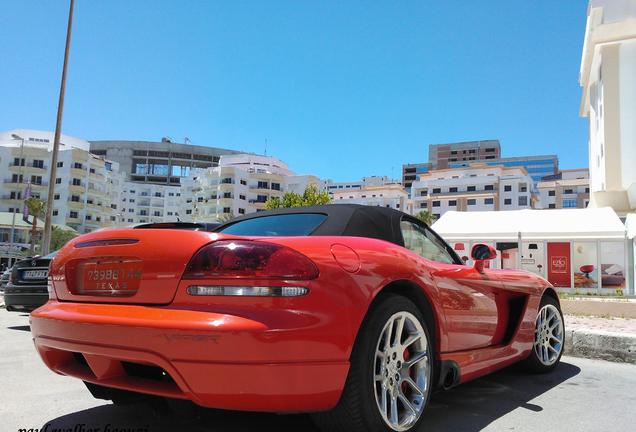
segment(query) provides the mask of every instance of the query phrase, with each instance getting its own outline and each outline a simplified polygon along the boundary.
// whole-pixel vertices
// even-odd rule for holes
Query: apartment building
[[[575,169],[571,170],[561,170],[558,175],[545,177],[537,183],[537,188],[539,199],[538,208],[547,209],[580,208],[587,208],[590,199],[589,174],[589,169]]]
[[[507,157],[482,161],[485,165],[494,166],[517,167],[524,167],[532,179],[534,187],[542,179],[547,176],[557,175],[559,171],[558,157],[555,155],[539,155],[535,156]],[[449,168],[460,168],[469,166],[471,162],[449,162]]]
[[[247,154],[222,156],[218,167],[210,168],[193,172],[188,178],[183,179],[182,196],[183,220],[208,221],[214,221],[227,215],[238,216],[263,210],[267,199],[274,197],[282,197],[285,192],[290,191],[302,193],[308,185],[313,184],[319,187],[320,182],[317,177],[308,175],[295,175],[284,162],[272,157]]]
[[[62,134],[57,164],[52,223],[69,226],[80,232],[86,232],[113,224],[116,220],[114,215],[117,205],[118,189],[122,180],[116,163],[90,153],[88,141]],[[22,129],[17,129],[0,133],[0,172],[4,173],[0,189],[0,211],[13,212],[22,212],[27,185],[32,196],[48,201],[48,187],[53,137],[53,132]]]
[[[438,218],[448,211],[481,211],[510,210],[528,208],[534,208],[537,198],[532,189],[533,180],[524,167],[490,166],[482,162],[475,162],[466,167],[435,170],[419,175],[419,179],[412,184],[411,191],[411,199],[413,203],[413,212],[417,213],[422,210],[429,210]]]
[[[169,222],[183,220],[183,214],[181,198],[181,189],[180,187],[125,181],[122,184],[116,211],[117,223],[122,226],[134,224]]]
[[[636,210],[636,127],[636,0],[590,0],[588,8],[587,21],[580,69],[579,82],[583,91],[580,108],[580,115],[589,118],[590,207],[611,206],[622,218]]]
[[[388,207],[402,211],[411,214],[413,213],[413,207],[408,194],[400,183],[393,183],[374,186],[365,186],[359,189],[344,189],[333,192],[333,204],[356,204],[372,206]]]
[[[335,192],[360,190],[367,187],[383,186],[383,185],[399,183],[399,181],[390,179],[388,176],[367,176],[358,181],[346,182],[335,182],[331,179],[323,180],[320,185],[321,190],[328,192],[330,197],[333,199]]]
[[[451,163],[456,162],[465,162],[470,163],[476,161],[495,159],[501,158],[501,149],[499,140],[481,140],[479,141],[472,141],[442,144],[429,144],[429,163],[432,169],[444,169],[449,168]]]
[[[409,164],[404,164],[402,168],[402,184],[407,192],[411,193],[410,192],[411,187],[413,182],[417,180],[418,175],[427,173],[433,169],[431,163],[411,163]]]

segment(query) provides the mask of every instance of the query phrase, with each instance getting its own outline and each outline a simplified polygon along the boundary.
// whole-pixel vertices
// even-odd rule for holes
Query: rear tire
[[[349,374],[339,403],[332,411],[312,415],[316,423],[323,431],[362,432],[405,432],[417,430],[423,419],[422,415],[428,403],[433,385],[434,369],[434,345],[423,314],[413,302],[402,296],[389,294],[378,300],[369,311],[361,327],[351,356]]]
[[[531,353],[525,362],[528,371],[534,373],[546,373],[551,371],[559,364],[563,351],[563,347],[565,336],[565,329],[563,315],[557,300],[550,296],[544,296],[541,301],[535,322],[535,337]]]

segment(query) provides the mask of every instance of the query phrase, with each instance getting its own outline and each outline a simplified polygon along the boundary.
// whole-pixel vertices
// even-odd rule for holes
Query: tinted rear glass
[[[301,213],[297,214],[286,214],[258,217],[237,222],[218,231],[228,234],[243,236],[305,236],[310,234],[325,220],[327,216],[323,214],[311,213]]]

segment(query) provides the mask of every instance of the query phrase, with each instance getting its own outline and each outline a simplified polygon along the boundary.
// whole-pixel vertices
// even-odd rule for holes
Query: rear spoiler
[[[220,223],[212,222],[199,222],[195,223],[191,222],[162,222],[158,223],[149,223],[137,225],[133,229],[178,229],[200,231],[209,231],[211,232],[221,225]]]

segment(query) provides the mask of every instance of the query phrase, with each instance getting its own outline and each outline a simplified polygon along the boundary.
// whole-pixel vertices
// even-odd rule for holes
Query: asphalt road
[[[423,430],[428,431],[606,431],[616,432],[633,430],[636,423],[636,366],[565,357],[553,374],[538,376],[527,375],[515,368],[510,368],[459,387],[450,391],[436,394],[427,412]],[[135,405],[122,408],[92,398],[80,381],[52,373],[43,365],[32,344],[27,315],[8,312],[0,308],[0,340],[3,346],[0,357],[0,431],[36,430],[84,432],[103,432],[234,431],[315,431],[307,415],[278,415],[207,410],[191,406],[179,406],[170,414],[160,414],[145,405]]]

